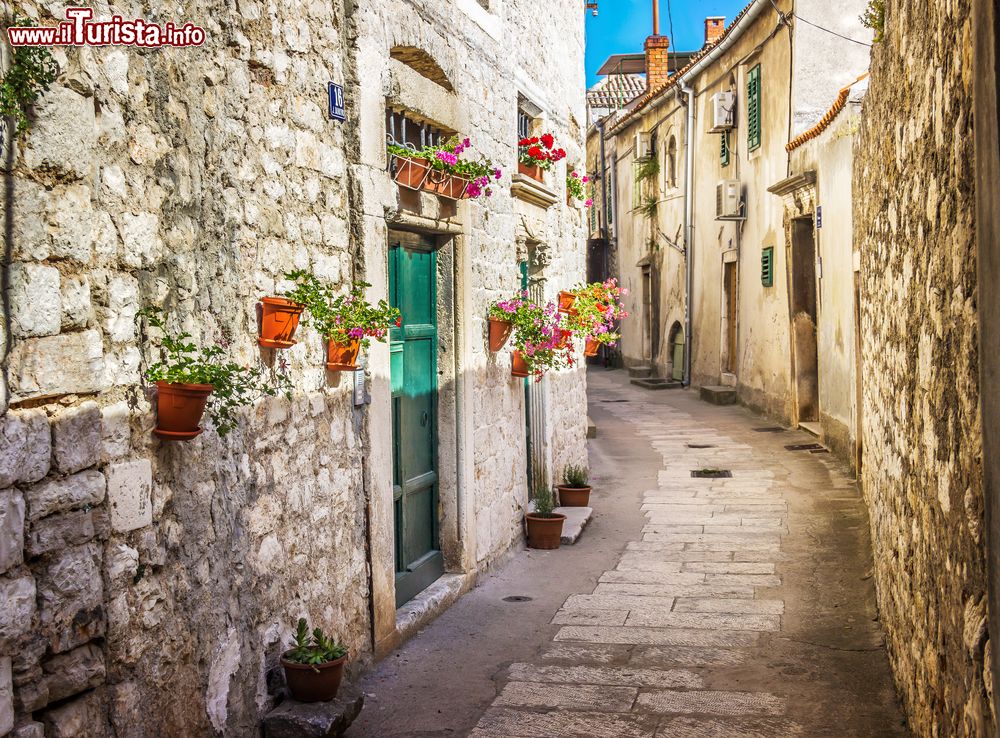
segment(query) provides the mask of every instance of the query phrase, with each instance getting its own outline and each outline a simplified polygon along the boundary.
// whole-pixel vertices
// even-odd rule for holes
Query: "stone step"
[[[287,699],[263,718],[265,738],[325,738],[343,735],[361,712],[364,702],[364,694],[352,685],[342,684],[336,698],[327,702],[305,703]]]
[[[562,532],[561,543],[565,545],[571,545],[575,543],[590,520],[593,514],[593,509],[590,507],[558,507],[553,511],[560,514],[566,515],[566,519],[564,523]]]
[[[798,425],[799,429],[803,430],[818,438],[822,438],[822,426],[817,422],[812,422],[800,421]]]
[[[704,401],[717,405],[726,405],[735,404],[737,400],[737,395],[736,391],[733,387],[723,386],[702,386],[700,389],[700,398]]]
[[[648,378],[652,376],[653,370],[652,366],[636,366],[628,368],[629,377],[640,378]]]
[[[631,384],[637,386],[647,389],[653,390],[674,389],[683,387],[681,383],[672,379],[658,378],[647,378],[645,379],[630,379]]]
[[[596,424],[588,415],[587,420],[587,431],[586,438],[589,439],[597,438],[598,429]]]

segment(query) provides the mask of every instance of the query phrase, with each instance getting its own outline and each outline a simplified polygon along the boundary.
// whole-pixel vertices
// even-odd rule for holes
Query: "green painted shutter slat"
[[[753,151],[761,146],[761,68],[758,64],[749,71],[747,84],[748,150]]]
[[[774,247],[767,247],[762,250],[761,265],[761,282],[764,287],[769,287],[773,286],[774,272]]]
[[[721,142],[721,164],[724,168],[730,164],[730,151],[728,137],[728,132],[723,132],[720,134]]]

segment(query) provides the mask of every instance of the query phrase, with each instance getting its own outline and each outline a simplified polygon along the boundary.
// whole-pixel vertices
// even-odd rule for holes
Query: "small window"
[[[761,265],[761,282],[764,287],[769,287],[773,286],[774,276],[774,247],[767,247],[762,250]]]
[[[721,142],[721,165],[726,168],[730,163],[729,133],[724,131],[720,134]]]
[[[519,107],[518,112],[518,134],[519,140],[530,137],[533,121],[533,117],[523,109]]]
[[[616,173],[614,168],[615,163],[613,158],[607,165],[607,173],[608,179],[606,188],[605,209],[606,221],[609,227],[613,225],[614,221],[614,193],[617,181]]]
[[[677,185],[677,142],[675,136],[671,136],[669,140],[666,156],[666,186],[669,188],[675,188]]]
[[[761,66],[758,64],[749,71],[747,83],[747,106],[748,150],[753,151],[761,146]]]

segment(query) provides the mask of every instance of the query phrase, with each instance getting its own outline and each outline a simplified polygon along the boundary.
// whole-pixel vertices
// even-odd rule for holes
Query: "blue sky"
[[[641,52],[645,38],[652,32],[652,0],[599,0],[599,16],[595,19],[588,10],[586,21],[587,36],[586,65],[588,87],[597,81],[596,71],[608,56],[617,53]],[[673,18],[673,48],[681,51],[701,49],[704,38],[704,17],[716,15],[726,16],[728,24],[749,0],[669,0],[660,0],[660,34],[670,35],[668,6]]]

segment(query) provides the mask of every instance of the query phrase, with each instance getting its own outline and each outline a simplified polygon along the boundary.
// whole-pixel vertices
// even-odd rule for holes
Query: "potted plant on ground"
[[[488,320],[489,330],[488,339],[490,352],[499,352],[506,343],[511,333],[513,326],[513,316],[525,302],[521,295],[517,295],[509,299],[497,301],[491,304],[488,311]]]
[[[563,484],[557,486],[560,505],[564,507],[587,507],[592,487],[587,484],[589,476],[586,467],[569,464],[565,467],[563,475]]]
[[[566,154],[564,149],[556,147],[554,136],[550,133],[524,138],[519,141],[519,157],[518,172],[541,182],[545,181],[543,172],[550,170],[555,163],[565,158]]]
[[[545,550],[558,549],[560,545],[563,525],[567,516],[554,512],[555,500],[551,488],[544,484],[536,485],[534,500],[534,511],[526,513],[527,545],[531,548]]]
[[[163,360],[151,364],[145,372],[145,378],[157,385],[157,427],[152,431],[155,435],[168,440],[190,440],[203,433],[199,423],[207,407],[219,436],[226,436],[237,424],[236,409],[247,406],[264,396],[273,396],[282,390],[290,394],[290,386],[285,375],[276,373],[274,382],[268,381],[260,369],[243,366],[224,359],[224,346],[216,345],[201,348],[189,341],[191,334],[184,332],[174,336],[169,333],[161,310],[150,307],[140,311],[139,317],[164,334],[158,341],[163,354]]]
[[[559,320],[556,305],[550,302],[543,307],[530,302],[525,291],[520,303],[511,315],[513,326],[512,376],[525,377],[534,375],[539,382],[546,371],[575,364],[568,346],[562,350],[558,347],[561,340]]]
[[[567,177],[566,181],[567,199],[567,204],[578,208],[581,207],[590,208],[594,201],[586,196],[585,185],[590,181],[588,176],[582,175],[573,170]]]
[[[328,342],[326,368],[332,371],[355,371],[357,358],[361,348],[368,348],[372,339],[384,342],[391,326],[399,327],[403,324],[400,311],[381,299],[377,304],[369,303],[364,297],[365,289],[372,285],[362,282],[355,282],[349,294],[334,297],[310,310],[317,329]]]
[[[477,198],[492,195],[491,182],[502,178],[502,171],[493,165],[490,160],[482,156],[477,159],[461,158],[472,146],[468,138],[460,140],[456,135],[443,144],[425,146],[421,150],[398,144],[389,144],[387,148],[390,156],[390,167],[398,184],[411,189],[422,189],[452,199]]]
[[[335,698],[342,680],[344,667],[348,654],[347,649],[333,638],[327,637],[320,628],[314,629],[310,635],[305,618],[299,618],[294,639],[294,646],[282,655],[280,661],[283,668],[287,684],[292,698],[301,702],[311,702],[328,701]]]

